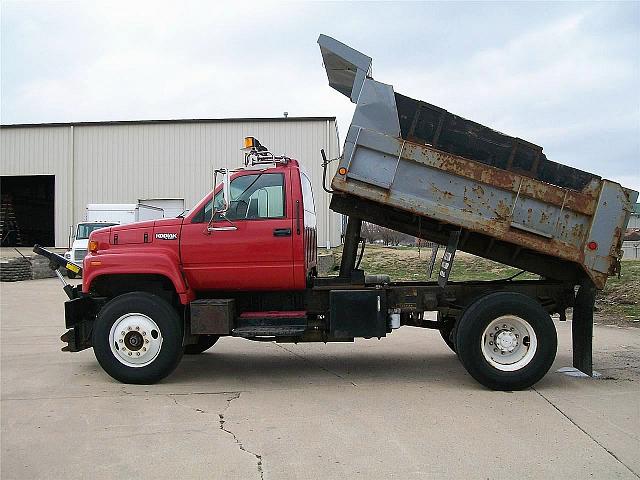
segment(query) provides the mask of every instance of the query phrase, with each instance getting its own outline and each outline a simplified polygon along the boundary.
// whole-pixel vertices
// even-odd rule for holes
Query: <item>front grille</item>
[[[79,249],[75,251],[75,256],[74,261],[81,262],[87,254],[88,251],[85,249]]]

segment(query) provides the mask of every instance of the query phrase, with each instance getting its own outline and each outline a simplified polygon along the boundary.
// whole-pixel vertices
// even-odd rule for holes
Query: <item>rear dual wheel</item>
[[[532,386],[546,374],[554,361],[557,349],[557,337],[555,327],[549,315],[537,301],[523,294],[508,292],[498,292],[482,297],[466,309],[456,325],[455,332],[455,350],[463,365],[472,377],[490,389],[499,390],[520,390]]]

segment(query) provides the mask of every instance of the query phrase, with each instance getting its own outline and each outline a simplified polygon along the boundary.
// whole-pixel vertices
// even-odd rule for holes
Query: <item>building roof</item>
[[[152,124],[179,124],[239,122],[276,122],[299,121],[335,121],[337,117],[333,116],[289,117],[249,117],[227,118],[189,119],[138,120],[100,121],[83,122],[53,123],[11,124],[6,124],[0,125],[0,128],[22,128],[45,127],[95,126],[110,125],[129,125]]]

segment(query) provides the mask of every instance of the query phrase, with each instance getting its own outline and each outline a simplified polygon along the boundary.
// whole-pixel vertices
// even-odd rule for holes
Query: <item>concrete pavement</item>
[[[352,344],[272,344],[225,337],[204,355],[185,357],[175,373],[157,386],[133,386],[116,383],[100,369],[91,350],[73,354],[60,352],[64,295],[55,278],[1,285],[1,474],[3,479],[44,478],[143,478],[298,479],[335,478],[400,479],[423,478],[640,478],[640,330],[596,326],[594,366],[602,375],[599,379],[572,378],[555,371],[570,364],[570,323],[558,323],[559,353],[553,369],[533,390],[512,393],[487,391],[468,376],[454,354],[447,349],[438,332],[405,327],[382,340],[359,340]]]

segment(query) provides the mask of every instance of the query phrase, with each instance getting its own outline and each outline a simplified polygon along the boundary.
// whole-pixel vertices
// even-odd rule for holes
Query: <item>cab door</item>
[[[196,290],[288,290],[294,288],[293,259],[294,212],[290,201],[292,197],[290,171],[283,170],[278,172],[247,172],[233,178],[230,184],[230,207],[225,216],[218,215],[210,222],[213,206],[217,210],[222,204],[222,192],[218,192],[214,198],[185,220],[183,224],[180,241],[181,261],[189,285]]]

